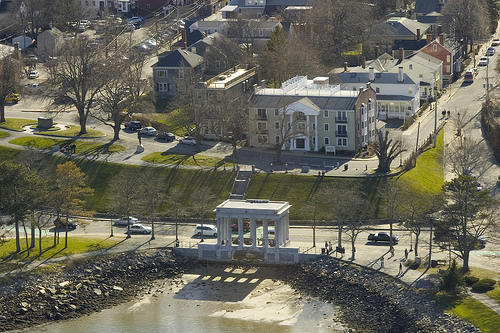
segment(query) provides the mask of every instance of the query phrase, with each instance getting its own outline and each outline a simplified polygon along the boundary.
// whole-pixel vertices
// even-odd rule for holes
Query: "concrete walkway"
[[[499,303],[491,298],[487,295],[482,293],[478,293],[470,292],[470,294],[472,297],[488,307],[495,312],[500,315],[500,303]]]

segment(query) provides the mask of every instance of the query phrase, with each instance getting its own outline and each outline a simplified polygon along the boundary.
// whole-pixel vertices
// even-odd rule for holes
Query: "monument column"
[[[221,234],[222,229],[221,226],[222,223],[221,222],[222,218],[218,218],[216,223],[217,233],[217,248],[219,248],[221,244],[222,235]]]
[[[255,217],[252,217],[251,220],[250,226],[251,230],[251,234],[252,246],[254,249],[257,245],[256,238],[256,221]]]
[[[263,246],[266,251],[268,247],[268,221],[264,219],[263,222],[263,234],[264,242]]]
[[[238,217],[238,237],[239,239],[238,244],[238,248],[243,248],[244,243],[243,234],[243,219],[240,215],[240,217]]]

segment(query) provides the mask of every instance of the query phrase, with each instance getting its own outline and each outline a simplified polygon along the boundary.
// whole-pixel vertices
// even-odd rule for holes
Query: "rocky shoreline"
[[[153,291],[155,280],[176,277],[182,274],[185,262],[181,259],[177,258],[169,251],[163,250],[126,253],[103,257],[96,257],[76,262],[69,262],[60,273],[29,274],[13,278],[3,278],[0,282],[0,331],[5,331],[25,328],[52,321],[73,318],[101,310]]]
[[[373,270],[343,262],[330,257],[326,257],[310,264],[303,265],[288,274],[288,281],[297,291],[305,293],[333,303],[340,306],[342,310],[341,319],[357,331],[364,332],[430,332],[481,332],[468,322],[442,312],[426,293],[418,291],[399,280]]]

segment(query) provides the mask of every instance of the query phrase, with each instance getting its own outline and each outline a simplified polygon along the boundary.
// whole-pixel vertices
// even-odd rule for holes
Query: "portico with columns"
[[[289,233],[289,210],[291,206],[288,202],[251,199],[245,200],[228,199],[215,208],[217,225],[217,244],[199,244],[198,249],[198,259],[205,260],[230,261],[250,253],[261,258],[265,263],[298,263],[298,249],[287,248],[290,242]]]
[[[293,128],[293,133],[295,133],[290,139],[288,150],[318,151],[318,117],[320,114],[321,109],[308,98],[305,97],[297,101],[288,105],[284,109],[285,113],[288,117],[289,128]]]

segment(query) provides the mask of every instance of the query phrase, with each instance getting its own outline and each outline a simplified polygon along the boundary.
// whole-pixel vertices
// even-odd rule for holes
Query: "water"
[[[76,333],[101,332],[109,333],[150,332],[262,332],[270,333],[292,332],[343,332],[345,328],[337,319],[339,311],[337,306],[299,295],[286,284],[263,276],[258,270],[241,270],[227,268],[223,270],[208,270],[190,272],[177,281],[164,281],[149,295],[141,299],[130,302],[77,319],[48,324],[25,330],[25,332]]]

